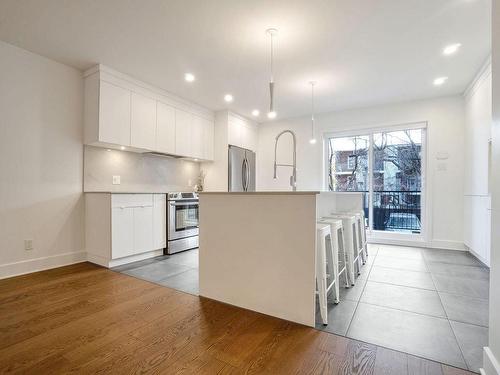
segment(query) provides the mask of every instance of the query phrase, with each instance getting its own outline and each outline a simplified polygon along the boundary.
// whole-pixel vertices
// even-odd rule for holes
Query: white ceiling
[[[308,114],[310,110],[310,80],[316,80],[316,108],[318,112],[462,93],[490,54],[490,0],[213,0],[74,0],[0,0],[0,39],[13,44],[83,70],[98,62],[215,110],[228,107],[248,117],[255,107],[265,112],[268,105],[269,40],[264,31],[270,26],[280,30],[276,42],[276,107],[279,118]],[[442,48],[449,43],[462,43],[462,48],[454,57],[444,57],[441,53]],[[449,80],[441,87],[433,87],[432,80],[439,76],[448,76]],[[188,85],[183,78],[185,71],[196,74],[196,82]],[[228,105],[223,100],[223,94],[231,92],[236,100]]]

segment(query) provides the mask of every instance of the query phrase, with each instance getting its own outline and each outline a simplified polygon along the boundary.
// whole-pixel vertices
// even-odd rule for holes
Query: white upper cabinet
[[[206,120],[206,123],[204,129],[204,144],[205,148],[204,153],[204,159],[209,160],[214,160],[214,122],[212,121]]]
[[[244,147],[242,145],[242,126],[243,128],[242,122],[236,119],[231,118],[228,123],[228,144],[233,145],[240,147]]]
[[[234,116],[230,116],[228,124],[228,143],[232,145],[256,151],[257,143],[257,130],[254,125],[240,118]]]
[[[175,140],[176,150],[176,154],[182,156],[191,156],[191,130],[193,119],[193,115],[190,113],[176,108],[175,113],[176,121],[175,134],[176,132]]]
[[[135,148],[150,150],[154,150],[156,146],[156,127],[157,125],[156,100],[133,92],[131,94],[131,146]]]
[[[214,126],[213,113],[179,98],[143,83],[100,65],[85,72],[84,91],[84,144],[119,149],[124,145],[127,151],[138,152],[157,152],[191,158],[206,160],[213,160]]]
[[[193,157],[202,159],[205,158],[205,134],[206,120],[198,116],[193,116],[192,124],[191,129],[191,154]]]
[[[174,154],[176,153],[176,141],[175,137],[176,131],[176,127],[175,108],[158,101],[157,104],[157,123],[156,150],[163,153]]]
[[[112,84],[105,81],[100,81],[99,100],[98,136],[98,141],[119,145],[130,146],[130,134],[131,93],[127,90]]]

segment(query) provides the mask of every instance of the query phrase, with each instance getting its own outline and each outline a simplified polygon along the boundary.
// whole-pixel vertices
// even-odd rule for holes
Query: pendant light
[[[267,116],[270,120],[276,118],[276,112],[274,108],[274,51],[274,38],[278,31],[274,28],[266,29],[266,33],[270,36],[270,80],[269,84],[270,100],[270,107]]]
[[[311,89],[311,137],[309,141],[311,145],[316,143],[316,139],[314,136],[314,91],[315,81],[310,81]]]

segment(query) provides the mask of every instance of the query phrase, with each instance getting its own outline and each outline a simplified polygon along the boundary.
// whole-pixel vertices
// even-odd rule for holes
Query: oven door
[[[184,200],[182,201],[168,201],[168,208],[169,213],[168,222],[168,239],[169,241],[177,239],[189,237],[197,235],[199,231],[198,227],[199,223],[199,204],[198,200]]]

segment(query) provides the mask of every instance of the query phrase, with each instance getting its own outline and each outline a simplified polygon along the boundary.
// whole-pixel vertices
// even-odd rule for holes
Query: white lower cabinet
[[[149,207],[135,207],[133,210],[134,215],[133,230],[134,244],[133,248],[135,253],[140,253],[145,251],[154,250],[153,242],[154,244],[153,233],[153,207],[151,206]]]
[[[155,250],[161,251],[166,245],[166,194],[121,194],[99,193],[87,193],[86,198],[86,250],[90,261],[108,267],[126,263],[156,255]]]
[[[156,249],[162,248],[166,248],[167,243],[166,232],[167,221],[166,214],[166,203],[167,203],[165,194],[155,194],[153,198],[154,198],[153,212],[153,236],[154,240],[153,247]]]
[[[134,254],[134,238],[133,234],[134,220],[134,209],[126,207],[116,207],[112,209],[112,226],[111,224],[112,232],[112,258],[118,258],[128,256]]]

